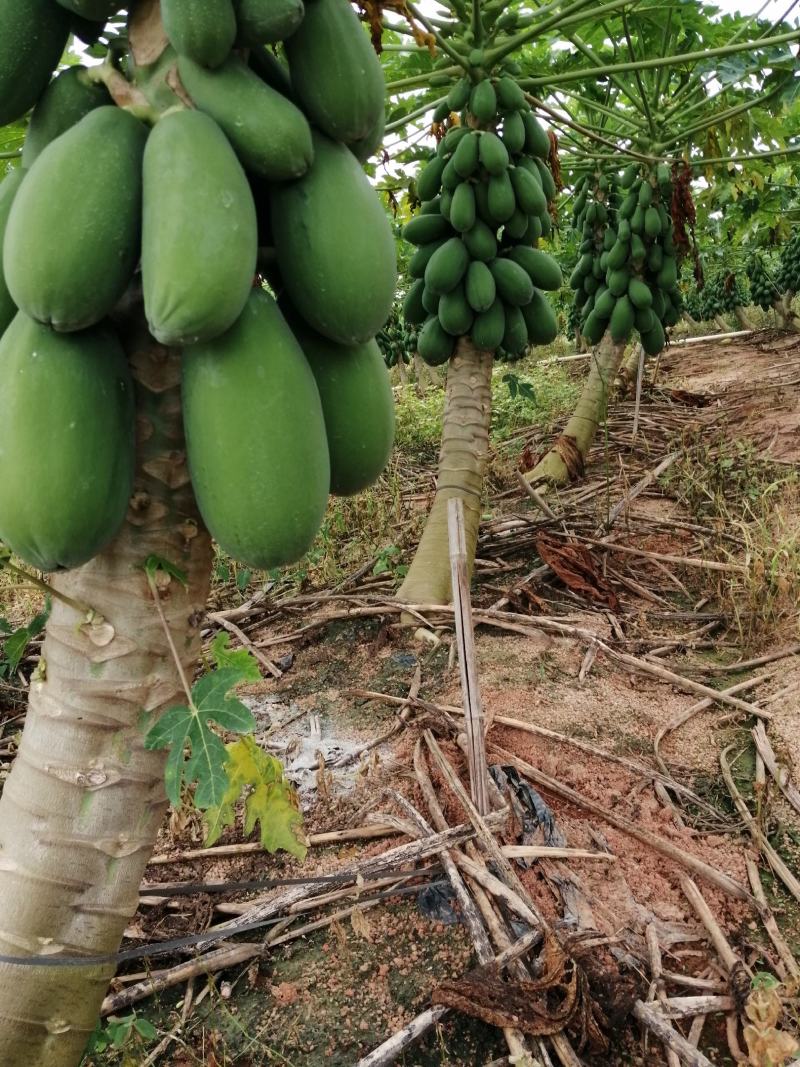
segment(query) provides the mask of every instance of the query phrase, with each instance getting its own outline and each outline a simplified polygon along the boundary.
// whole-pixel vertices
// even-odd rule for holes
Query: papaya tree
[[[549,339],[549,304],[518,304],[524,290],[513,291],[506,259],[526,269],[534,242],[547,238],[552,224],[549,211],[524,232],[522,216],[529,210],[506,195],[508,179],[538,172],[546,202],[552,199],[551,144],[524,129],[544,117],[560,132],[563,166],[573,187],[599,164],[609,184],[624,164],[634,164],[623,232],[634,222],[636,241],[613,239],[615,259],[626,254],[613,282],[619,292],[603,298],[589,329],[598,345],[584,395],[558,443],[529,478],[562,483],[577,474],[596,430],[628,338],[643,332],[642,344],[655,354],[665,343],[664,329],[680,316],[671,216],[672,166],[693,156],[706,131],[745,114],[767,95],[775,104],[792,76],[784,54],[800,32],[786,25],[741,18],[717,20],[698,3],[639,7],[612,1],[598,11],[580,0],[531,11],[516,3],[467,4],[453,0],[433,18],[410,6],[411,28],[386,15],[383,22],[393,35],[383,58],[393,105],[386,133],[395,134],[403,160],[420,158],[418,142],[429,131],[438,144],[432,158],[425,157],[412,196],[422,205],[405,234],[419,245],[409,264],[411,283],[406,304],[407,319],[420,327],[420,353],[431,362],[448,366],[448,383],[437,493],[419,546],[399,595],[408,602],[431,603],[449,598],[445,501],[454,494],[464,501],[470,553],[474,552],[488,442],[491,360],[480,352],[514,355],[514,326],[521,310],[531,332],[521,350]],[[748,75],[762,70],[767,55],[776,61],[775,85],[740,100],[735,79],[726,79],[721,92],[710,89],[713,67],[730,58]],[[532,307],[547,308],[548,330],[538,329]],[[640,307],[621,286],[623,273],[633,286]],[[536,291],[545,287],[534,269],[528,273]],[[494,159],[492,147],[498,139],[505,151]],[[574,48],[553,50],[553,43],[565,41]],[[671,106],[680,91],[685,107]],[[620,304],[611,332],[612,305]],[[593,312],[595,291],[584,312]],[[493,240],[482,244],[487,226]]]
[[[228,554],[252,566],[274,567],[301,557],[321,524],[329,493],[356,493],[380,474],[392,446],[393,408],[387,372],[375,339],[395,296],[395,247],[388,219],[361,165],[382,139],[385,98],[381,66],[349,0],[277,3],[267,0],[135,0],[0,0],[0,119],[13,143],[22,122],[28,133],[21,159],[0,186],[0,457],[0,537],[17,561],[48,574],[53,604],[19,749],[0,799],[0,1060],[11,1067],[74,1067],[94,1026],[167,802],[187,794],[221,826],[233,818],[223,736],[253,729],[252,715],[229,692],[242,673],[229,665],[192,683],[211,568],[211,535]],[[53,76],[73,32],[105,46],[106,60],[87,70],[72,64]],[[280,793],[265,839],[291,847],[296,816],[287,791]]]

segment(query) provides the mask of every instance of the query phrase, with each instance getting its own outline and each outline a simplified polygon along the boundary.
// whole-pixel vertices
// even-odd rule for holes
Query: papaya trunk
[[[747,315],[744,309],[738,306],[734,310],[735,316],[741,329],[752,331],[755,329],[754,325]]]
[[[606,415],[613,382],[623,356],[624,344],[614,342],[607,332],[591,355],[589,374],[574,412],[561,435],[548,452],[525,477],[530,484],[547,483],[554,485],[565,485],[582,476],[586,458],[599,426]]]
[[[700,329],[700,325],[687,311],[683,311],[682,316],[683,320],[688,324],[691,329],[696,331]]]
[[[53,576],[54,590],[91,606],[105,621],[91,626],[65,602],[55,599],[45,638],[39,675],[32,683],[22,743],[0,799],[0,955],[38,960],[114,954],[137,904],[140,881],[165,812],[164,753],[144,750],[145,720],[182,699],[181,683],[141,564],[149,555],[158,555],[186,572],[187,587],[172,579],[161,591],[162,609],[184,668],[188,673],[199,652],[199,626],[207,594],[211,563],[210,540],[199,523],[185,459],[180,403],[180,354],[154,343],[138,316],[125,323],[125,341],[136,383],[138,427],[136,486],[126,522],[114,544],[84,567]],[[113,964],[47,966],[0,962],[0,1062],[6,1067],[73,1067],[80,1061],[114,968]]]
[[[730,325],[720,314],[715,315],[713,320],[715,324],[721,332],[726,333],[732,332]]]
[[[473,567],[480,518],[482,489],[488,456],[491,409],[491,378],[493,353],[477,349],[467,338],[461,338],[448,367],[443,425],[436,494],[418,548],[397,598],[407,603],[449,603],[451,595],[447,502],[451,497],[463,500],[469,571]]]
[[[780,319],[783,328],[800,333],[800,317],[794,311],[792,307],[792,301],[795,294],[791,292],[787,292],[782,298],[777,299],[773,305]]]
[[[630,350],[623,359],[614,381],[615,393],[624,398],[635,384],[637,376],[641,351],[641,344],[637,342],[632,345]]]

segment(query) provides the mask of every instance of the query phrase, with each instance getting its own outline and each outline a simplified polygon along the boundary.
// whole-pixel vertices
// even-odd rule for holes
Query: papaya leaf
[[[48,596],[44,609],[39,613],[25,626],[12,630],[5,619],[0,621],[0,633],[8,635],[3,638],[0,662],[4,666],[9,677],[16,673],[30,640],[39,635],[44,628],[50,615],[51,602]]]
[[[196,784],[194,803],[198,808],[204,809],[221,804],[228,783],[228,777],[224,768],[227,748],[210,726],[210,722],[227,731],[245,733],[254,729],[255,721],[250,710],[229,692],[238,684],[248,679],[248,673],[237,667],[226,667],[203,676],[193,685],[191,706],[177,705],[168,709],[146,735],[144,744],[150,749],[170,747],[165,778],[167,794],[173,805],[180,805],[181,783]],[[188,744],[191,751],[184,763],[184,753]]]
[[[301,833],[302,819],[294,788],[285,780],[282,766],[278,760],[263,751],[252,737],[246,736],[226,746],[226,759],[224,767],[228,784],[220,803],[209,808],[206,814],[207,835],[205,845],[210,846],[218,839],[224,828],[233,825],[235,820],[235,804],[245,792],[249,790],[245,800],[245,833],[250,834],[259,822],[261,846],[272,852],[282,849],[302,859],[308,850]]]
[[[250,682],[256,682],[262,679],[257,660],[247,649],[235,650],[230,649],[230,634],[223,631],[215,637],[210,647],[211,656],[217,668],[236,668],[242,672],[242,680]]]

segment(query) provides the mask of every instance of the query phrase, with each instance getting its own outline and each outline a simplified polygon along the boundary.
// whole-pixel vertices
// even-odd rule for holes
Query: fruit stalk
[[[552,485],[567,485],[582,474],[583,465],[597,431],[607,412],[612,385],[624,353],[624,343],[615,343],[607,331],[591,356],[589,374],[576,407],[561,436],[546,454],[525,477],[530,484],[548,483]],[[562,445],[563,439],[568,439],[568,444]]]
[[[116,952],[129,919],[137,908],[139,884],[166,808],[163,751],[145,751],[143,740],[147,721],[182,698],[178,667],[170,654],[142,565],[151,554],[167,560],[186,573],[186,587],[173,578],[160,592],[160,600],[184,669],[190,672],[199,652],[200,626],[211,570],[211,541],[199,523],[185,459],[180,399],[180,352],[160,347],[147,333],[140,309],[124,323],[123,334],[135,381],[139,434],[135,488],[125,525],[113,544],[84,567],[53,576],[55,590],[92,605],[105,622],[93,628],[69,604],[56,599],[47,628],[39,680],[33,681],[21,747],[0,799],[0,955],[17,957],[92,956]],[[0,962],[0,1061],[7,1067],[76,1067],[94,1027],[114,965],[44,967]]]
[[[408,603],[443,604],[451,602],[451,585],[448,534],[447,501],[453,497],[463,500],[469,573],[474,562],[481,508],[482,487],[488,458],[491,409],[491,379],[494,352],[477,349],[467,337],[461,337],[448,366],[443,426],[436,495],[414,558],[398,594],[400,600]]]

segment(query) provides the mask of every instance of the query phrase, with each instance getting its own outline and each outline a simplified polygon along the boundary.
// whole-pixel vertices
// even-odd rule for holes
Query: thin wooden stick
[[[751,659],[723,665],[707,665],[705,669],[711,673],[722,673],[737,672],[768,664],[792,656],[800,654],[800,644],[795,644],[785,648]]]
[[[736,785],[727,759],[727,755],[732,745],[719,754],[722,774],[735,805],[756,844],[767,860],[773,871],[796,900],[800,903],[800,882],[767,839],[749,809]]]
[[[792,807],[800,814],[800,792],[791,781],[788,769],[779,766],[776,756],[768,737],[763,723],[759,723],[751,730],[759,756]]]
[[[536,489],[527,481],[522,473],[517,470],[514,475],[517,483],[523,490],[536,504],[546,517],[552,520],[558,521],[558,517],[546,501]]]
[[[617,856],[611,853],[601,852],[575,848],[548,846],[522,845],[502,845],[501,852],[507,858],[554,859],[576,859],[609,862],[617,862]]]
[[[748,876],[753,894],[760,907],[761,919],[786,971],[795,979],[800,979],[800,968],[780,930],[767,902],[757,865],[749,856],[745,856]]]
[[[461,688],[465,714],[471,796],[477,810],[482,815],[488,814],[490,807],[487,787],[488,767],[486,757],[484,720],[478,678],[470,595],[463,504],[461,498],[451,498],[448,502],[448,528],[455,629],[461,678]]]
[[[678,1054],[682,1063],[690,1067],[713,1067],[711,1061],[701,1053],[676,1031],[657,1009],[647,1006],[641,1001],[637,1001],[632,1013],[642,1025]]]
[[[274,678],[279,679],[283,677],[283,671],[257,648],[246,634],[234,623],[230,619],[218,613],[208,613],[208,618],[221,626],[236,637],[239,641],[267,670]]]
[[[645,354],[643,346],[639,342],[639,353],[637,374],[635,400],[634,415],[632,429],[632,435],[635,439],[638,433],[642,389],[642,385],[644,374],[644,364]]]
[[[600,805],[548,775],[500,746],[492,745],[492,749],[505,761],[513,765],[524,775],[545,789],[600,817],[609,824],[646,844],[655,851],[668,857],[679,865],[692,871],[736,898],[749,901],[753,899],[745,888],[729,876],[694,856],[684,849],[680,849],[664,839],[640,827]]]
[[[721,962],[727,971],[731,973],[745,966],[743,962],[736,956],[698,887],[689,876],[682,876],[681,881],[681,887],[693,909],[705,928]]]
[[[661,953],[657,935],[654,923],[648,923],[645,933],[650,965],[651,981],[647,998],[648,1002],[658,999],[661,1003],[666,1001],[666,992],[664,983]],[[676,1052],[668,1045],[666,1048],[669,1067],[679,1067],[680,1062]]]
[[[212,847],[204,849],[187,850],[171,854],[162,854],[153,856],[147,866],[171,864],[193,860],[215,859],[256,852],[269,851],[257,841]],[[394,827],[386,825],[376,825],[345,829],[309,835],[308,844],[312,847],[323,847],[351,841],[364,840],[372,840],[396,835],[397,831]]]
[[[724,563],[714,560],[709,560],[692,557],[680,556],[639,549],[609,541],[594,538],[579,534],[571,534],[581,541],[605,549],[656,561],[691,567],[699,569],[742,574],[746,573],[747,568],[742,565]]]
[[[710,1014],[718,1012],[729,1012],[736,1009],[733,998],[729,995],[704,995],[702,996],[671,997],[654,1006],[665,1018],[676,1019],[692,1018],[699,1014]]]

